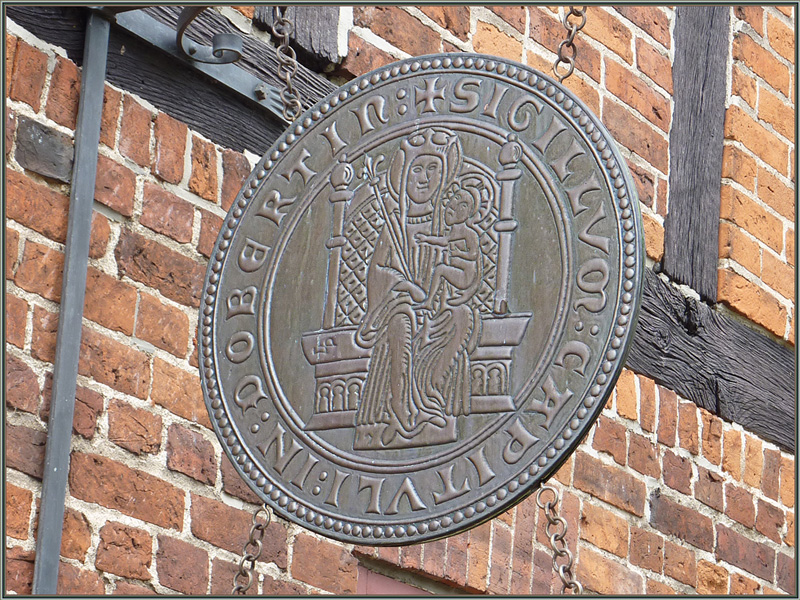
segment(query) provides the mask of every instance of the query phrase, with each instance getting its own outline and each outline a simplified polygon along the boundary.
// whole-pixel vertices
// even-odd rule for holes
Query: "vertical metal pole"
[[[51,408],[47,438],[34,572],[33,594],[56,595],[72,428],[89,252],[91,223],[101,122],[109,31],[109,22],[98,13],[90,12],[87,25],[83,61],[80,98],[75,137],[75,151],[70,199],[61,304],[55,356]]]

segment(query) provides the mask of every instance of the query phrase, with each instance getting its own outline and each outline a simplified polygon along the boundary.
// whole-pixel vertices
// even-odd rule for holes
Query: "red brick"
[[[5,400],[8,407],[30,413],[35,413],[39,406],[40,388],[37,376],[27,364],[13,355],[6,354],[6,360],[5,371],[6,375]]]
[[[674,392],[659,385],[659,408],[657,437],[659,443],[667,446],[674,447],[676,442],[677,420],[677,397]]]
[[[721,595],[727,593],[729,584],[729,573],[724,567],[717,565],[705,560],[700,560],[697,565],[697,574],[698,578],[697,593],[705,595]]]
[[[570,486],[572,482],[572,474],[574,462],[574,458],[571,454],[564,463],[563,462],[556,472],[553,474],[553,478],[566,486]]]
[[[553,592],[552,579],[553,568],[552,563],[552,557],[546,550],[537,548],[533,556],[532,594],[537,595],[549,595]]]
[[[113,509],[133,517],[165,528],[182,529],[184,506],[184,491],[144,471],[136,470],[111,459],[94,454],[72,453],[69,477],[70,492],[73,497]]]
[[[513,535],[510,529],[499,524],[496,520],[493,525],[493,530],[491,561],[492,566],[491,571],[490,585],[487,592],[497,594],[508,594],[511,581],[511,576],[513,541]]]
[[[56,55],[56,64],[51,78],[45,112],[48,118],[70,129],[75,129],[80,95],[80,72],[74,62]]]
[[[224,210],[229,210],[251,171],[250,163],[245,155],[225,148],[222,152],[222,168],[223,176],[221,190],[221,204]]]
[[[661,596],[676,595],[678,592],[673,587],[648,577],[646,583],[646,594],[649,596]]]
[[[721,513],[723,510],[723,495],[722,476],[717,473],[698,466],[698,478],[695,485],[695,497],[701,502]]]
[[[784,512],[778,507],[759,498],[758,503],[758,512],[755,525],[756,530],[775,542],[781,544],[781,533],[785,520]]]
[[[597,421],[595,428],[593,442],[593,446],[596,450],[610,454],[618,464],[625,465],[627,451],[626,430],[624,426],[616,422],[601,414]]]
[[[27,540],[29,536],[29,529],[31,512],[33,499],[33,495],[31,491],[6,482],[5,487],[6,535],[21,540]]]
[[[116,135],[119,118],[122,96],[121,92],[115,90],[107,84],[105,85],[101,121],[100,142],[110,148],[114,148],[116,144]]]
[[[646,431],[651,432],[655,432],[656,410],[655,383],[650,379],[639,375],[640,411],[639,421],[642,428]]]
[[[186,125],[164,113],[160,111],[155,120],[154,128],[155,148],[152,169],[153,173],[162,180],[175,184],[180,183],[183,177],[184,167],[184,158],[186,150],[186,141],[188,129]]]
[[[88,550],[92,543],[92,529],[85,515],[76,510],[66,507],[63,522],[60,553],[62,557],[84,561]]]
[[[208,552],[196,547],[187,542],[164,535],[158,535],[158,550],[156,554],[156,567],[160,583],[169,588],[184,594],[197,595],[206,595],[208,587]]]
[[[723,269],[718,269],[718,301],[725,303],[733,309],[768,329],[782,338],[786,330],[786,308],[774,297],[766,292],[759,286],[749,281],[737,274]]]
[[[156,454],[160,449],[161,443],[162,421],[161,417],[143,409],[138,409],[123,401],[113,400],[110,404],[108,410],[108,440],[137,455],[146,454]]]
[[[721,524],[716,524],[717,534],[716,557],[759,577],[771,581],[773,576],[775,561],[775,551],[767,545],[756,542],[736,532]]]
[[[446,5],[444,6],[419,6],[419,9],[439,25],[460,39],[466,41],[469,33],[470,14],[469,7],[465,6]],[[524,29],[524,14],[522,17],[522,24]],[[490,9],[497,11],[497,6]]]
[[[580,560],[577,565],[577,571],[576,576],[586,589],[601,594],[616,594],[631,595],[644,593],[644,581],[643,577],[625,566],[587,548],[582,548],[580,555]]]
[[[489,552],[491,529],[491,523],[488,522],[469,530],[468,559],[468,578],[467,585],[471,588],[485,592],[488,580]]]
[[[513,531],[514,541],[511,588],[509,593],[513,595],[531,595],[533,546],[538,508],[533,497],[517,505],[517,514],[515,526]],[[467,536],[462,534],[448,539],[448,574],[459,574],[453,578],[457,585],[464,585],[466,581],[467,565],[466,559],[467,553]],[[463,560],[458,561],[458,568],[453,568],[456,561],[452,559],[455,552],[460,558],[463,553]]]
[[[780,253],[783,247],[783,227],[779,218],[773,215],[745,195],[729,186],[722,186],[720,218],[731,221],[772,248],[775,252]]]
[[[750,486],[757,488],[761,488],[761,477],[763,465],[763,457],[762,442],[757,438],[745,432],[745,439],[746,443],[744,464],[743,481]]]
[[[236,509],[216,500],[193,494],[191,500],[191,530],[193,535],[218,547],[239,554],[247,541],[252,521],[252,511]],[[274,519],[265,531],[263,543],[264,548],[261,560],[265,563],[274,562],[279,569],[287,569],[287,544],[286,529]]]
[[[179,357],[184,357],[188,351],[189,331],[189,320],[187,315],[182,311],[169,305],[162,303],[155,297],[141,292],[135,332],[137,337],[150,343]]]
[[[151,397],[154,402],[175,414],[186,419],[200,424],[211,429],[211,425],[205,405],[203,401],[198,374],[194,371],[189,372],[169,364],[159,358],[155,358],[153,365],[153,387],[151,393]]]
[[[785,298],[790,299],[794,298],[795,271],[794,267],[785,263],[768,252],[762,252],[762,265],[761,278],[764,283]]]
[[[653,126],[638,119],[624,106],[613,101],[605,100],[603,106],[603,120],[609,127],[617,142],[635,153],[662,173],[666,174],[668,166],[668,148],[666,140]]]
[[[157,232],[165,235],[181,243],[191,242],[194,213],[194,208],[190,203],[155,184],[147,182],[144,186],[142,213],[140,219],[141,224]]]
[[[15,230],[6,227],[5,257],[6,279],[13,279],[16,269],[18,261],[19,245],[19,233]]]
[[[334,594],[356,594],[357,580],[356,561],[346,550],[340,546],[327,541],[314,538],[304,533],[300,533],[295,540],[291,573],[294,578]]]
[[[384,39],[398,48],[412,55],[420,55],[437,52],[440,46],[440,36],[416,19],[400,8],[389,6],[359,6],[354,8],[353,13],[354,24],[368,28],[376,35]]]
[[[588,83],[583,79],[578,77],[571,77],[563,81],[565,86],[587,105],[586,106],[596,114],[600,114],[600,98],[599,94],[592,84]],[[541,71],[546,72],[553,66],[547,60],[548,64],[542,66]],[[535,55],[531,53],[527,53],[527,59],[530,61]]]
[[[119,331],[129,336],[133,333],[137,294],[135,288],[127,284],[90,266],[87,272],[87,284],[84,308],[84,317],[112,330]]]
[[[222,490],[226,493],[252,504],[261,504],[262,502],[258,496],[253,492],[235,470],[228,457],[227,454],[223,453],[221,462]]]
[[[759,35],[763,35],[763,7],[757,6],[734,6],[734,14],[736,18],[744,21],[751,25]]]
[[[102,395],[95,391],[79,385],[76,390],[76,401],[74,406],[73,427],[73,433],[88,439],[92,439],[96,431],[98,418],[104,407],[104,400]],[[52,393],[53,377],[52,372],[47,372],[45,379],[45,383],[42,394],[43,400],[39,415],[42,420],[46,422],[49,418]]]
[[[460,534],[447,539],[447,555],[445,573],[448,583],[463,589],[467,583],[468,555],[468,535]],[[524,551],[517,546],[515,536],[514,559],[512,570],[511,594],[515,593],[513,589],[525,589],[526,581],[528,593],[530,589],[530,552],[526,555]],[[533,530],[528,529],[528,546],[532,545]]]
[[[663,478],[666,485],[684,494],[691,494],[690,486],[692,471],[691,463],[686,459],[675,454],[669,450],[665,450],[663,457]]]
[[[26,301],[16,296],[6,295],[6,342],[23,349],[25,340],[28,309],[29,307]]]
[[[679,423],[678,427],[679,441],[681,447],[696,455],[699,453],[699,444],[698,437],[699,425],[697,413],[697,407],[693,402],[687,401],[681,401],[679,404]]]
[[[61,562],[59,566],[59,570],[56,593],[59,595],[86,596],[90,595],[95,596],[105,594],[105,585],[103,579],[97,572],[79,568],[72,564]]]
[[[780,479],[780,502],[786,507],[790,508],[794,507],[795,499],[795,461],[793,457],[781,456]]]
[[[655,183],[653,175],[646,170],[641,168],[636,164],[629,160],[627,164],[629,171],[633,177],[639,199],[642,204],[652,208],[655,196]]]
[[[719,232],[719,254],[720,258],[730,258],[738,263],[755,275],[759,275],[761,268],[761,257],[762,253],[759,244],[745,235],[740,228],[725,221],[721,221]]]
[[[766,169],[758,168],[758,198],[786,218],[793,221],[795,218],[795,211],[794,190],[783,183]]]
[[[378,557],[377,555],[378,560],[394,565],[399,565],[399,559],[400,549],[397,547],[378,547],[377,549]]]
[[[558,46],[564,38],[564,28],[557,15],[543,8],[531,6],[528,10],[530,17],[530,37],[537,43],[554,53],[558,53]],[[600,81],[601,58],[599,52],[578,37],[576,39],[577,55],[575,59],[575,69],[584,73],[596,81]]]
[[[703,456],[715,465],[719,465],[721,461],[721,450],[722,422],[719,418],[705,410],[701,409],[700,413],[702,421],[702,446]]]
[[[730,483],[725,483],[725,514],[748,528],[752,528],[755,523],[755,509],[753,496],[750,492],[743,488]]]
[[[657,573],[661,573],[664,560],[663,553],[664,539],[658,535],[638,527],[632,527],[630,539],[630,560],[633,565],[641,567]]]
[[[127,582],[123,580],[117,580],[113,593],[113,595],[138,596],[147,595],[156,595],[156,592],[148,587]]]
[[[422,566],[422,544],[411,546],[406,546],[401,548],[400,564],[401,568],[408,570],[417,571],[421,570]]]
[[[602,500],[638,516],[643,516],[646,490],[642,481],[616,467],[606,465],[584,453],[580,451],[576,456],[574,476],[574,483],[575,487],[589,493]]]
[[[136,182],[136,176],[133,171],[109,158],[99,155],[98,161],[97,175],[94,194],[95,200],[107,206],[125,217],[131,217],[133,213]]]
[[[263,578],[262,589],[262,594],[267,597],[278,596],[291,596],[308,595],[309,591],[304,587],[294,582],[280,580],[272,577],[266,573]]]
[[[6,466],[26,474],[41,481],[43,472],[46,438],[46,432],[32,429],[27,426],[6,424],[5,428],[6,460]]]
[[[9,98],[23,102],[31,106],[35,112],[39,111],[41,103],[41,97],[47,73],[47,55],[22,40],[18,40],[16,45],[14,66],[11,85],[8,91]]]
[[[726,139],[737,141],[741,143],[758,157],[773,167],[780,173],[784,175],[788,175],[788,146],[776,136],[754,120],[739,107],[732,104],[726,111],[724,130]]]
[[[736,65],[732,67],[731,94],[742,98],[752,109],[756,110],[758,95],[758,86],[755,78],[745,71],[740,66]]]
[[[35,358],[48,362],[53,362],[55,353],[56,337],[58,324],[58,314],[49,312],[49,311],[39,306],[34,306],[32,323],[33,327],[31,343],[31,355]]]
[[[696,560],[694,551],[666,540],[664,544],[664,574],[690,586],[695,587],[697,578],[696,567]]]
[[[394,57],[372,45],[351,32],[348,39],[348,52],[347,56],[342,63],[338,72],[348,78],[352,78],[368,72],[391,63],[395,61]]]
[[[120,126],[119,149],[120,153],[142,167],[150,166],[150,132],[153,115],[149,111],[126,93],[123,98],[122,115]]]
[[[667,535],[673,535],[686,542],[703,550],[711,551],[713,547],[714,534],[712,520],[706,516],[699,513],[693,509],[674,502],[656,491],[650,498],[650,524],[656,529]]]
[[[6,87],[7,91],[10,87],[12,79],[14,65],[18,38],[8,33],[5,34],[6,42],[5,67]]]
[[[673,92],[672,65],[668,55],[663,54],[657,49],[640,38],[636,38],[637,65],[640,71],[665,90],[671,95]]]
[[[446,540],[443,539],[425,543],[422,550],[423,563],[422,564],[422,572],[433,580],[440,581],[444,580],[446,564],[445,560],[446,554]]]
[[[223,219],[216,215],[206,210],[200,209],[201,221],[200,233],[197,246],[198,252],[205,256],[210,258],[221,227],[223,223]]]
[[[621,417],[632,420],[637,420],[637,403],[636,378],[632,371],[624,369],[621,374],[615,386],[616,394],[616,406],[617,412]]]
[[[149,571],[152,561],[152,538],[146,531],[114,522],[107,522],[100,531],[100,538],[95,563],[96,569],[124,577],[143,580],[149,580],[153,577]]]
[[[192,139],[191,160],[192,164],[191,171],[191,176],[188,184],[190,191],[212,202],[217,202],[217,156],[214,144],[201,139],[193,134]]]
[[[97,332],[84,327],[81,342],[81,354],[79,364],[79,373],[88,376],[117,390],[143,399],[147,397],[150,385],[150,370],[149,357],[144,353]]]
[[[180,472],[200,482],[213,485],[216,481],[217,463],[214,451],[214,446],[198,432],[194,432],[174,423],[168,430],[167,447],[167,467],[171,470]]]
[[[183,255],[141,235],[125,229],[121,234],[115,252],[120,275],[126,275],[135,280],[157,289],[165,296],[179,303],[197,308],[200,303],[200,298],[205,269],[202,265]]]
[[[770,46],[781,56],[794,65],[795,49],[795,39],[793,30],[780,19],[771,14],[768,14],[767,21],[767,30]]]
[[[655,6],[644,6],[623,5],[614,7],[616,11],[642,29],[666,48],[670,48],[671,40],[669,19],[661,7]]]
[[[723,448],[722,467],[723,471],[730,473],[733,478],[737,480],[741,479],[742,440],[740,431],[731,429],[724,431],[723,438]]]
[[[648,439],[631,431],[629,448],[628,461],[629,466],[635,470],[645,475],[658,479],[661,474],[657,447]]]
[[[609,511],[584,501],[580,521],[580,538],[585,540],[600,548],[623,558],[628,555],[628,525],[626,520]]]
[[[239,572],[239,565],[235,563],[222,560],[215,557],[212,561],[211,586],[210,595],[227,596],[231,595],[232,585],[234,578]],[[251,586],[245,593],[247,595],[258,595],[258,574],[254,573],[253,582]],[[246,578],[242,578],[242,582],[246,584]]]
[[[665,132],[669,131],[671,119],[671,113],[669,101],[665,97],[658,93],[643,79],[613,60],[605,58],[605,80],[607,88],[610,92],[625,104],[639,112],[642,116]]]
[[[739,573],[730,573],[730,595],[755,595],[757,592],[759,587],[759,583]]]
[[[767,50],[763,48],[747,34],[739,33],[734,35],[732,50],[733,60],[740,60],[757,75],[761,77],[774,88],[788,96],[790,91],[791,77],[789,68],[785,66]]]
[[[796,558],[790,556],[786,554],[779,553],[777,557],[776,578],[776,582],[779,588],[790,594],[796,594]]]
[[[33,551],[27,551],[20,547],[11,547],[6,551],[5,578],[5,589],[19,594],[31,594],[33,578],[35,554]]]
[[[592,6],[586,10],[586,24],[582,31],[582,33],[604,45],[625,60],[628,64],[632,64],[633,58],[630,29],[602,7]]]

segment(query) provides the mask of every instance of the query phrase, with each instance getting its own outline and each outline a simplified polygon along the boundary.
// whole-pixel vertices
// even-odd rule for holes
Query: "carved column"
[[[345,162],[346,157],[342,156],[339,163],[333,169],[331,175],[331,183],[334,189],[328,200],[333,204],[332,235],[326,246],[330,249],[327,285],[327,296],[323,319],[323,329],[329,329],[335,326],[337,293],[339,279],[342,248],[346,242],[343,232],[344,218],[346,205],[355,194],[347,189],[354,175],[351,165]]]
[[[508,136],[508,141],[501,149],[499,155],[499,162],[503,166],[496,176],[501,186],[499,213],[498,221],[494,224],[494,228],[498,235],[497,261],[496,272],[496,289],[493,310],[495,314],[508,314],[507,302],[510,261],[510,255],[513,231],[517,228],[518,223],[513,216],[514,194],[515,182],[521,177],[522,173],[517,167],[522,151],[516,135],[512,134]]]

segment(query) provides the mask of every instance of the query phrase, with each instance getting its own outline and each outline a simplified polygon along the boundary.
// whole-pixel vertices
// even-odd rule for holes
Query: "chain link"
[[[238,572],[234,575],[232,595],[243,595],[249,590],[253,583],[253,574],[256,563],[262,552],[262,542],[266,528],[270,524],[272,516],[270,509],[264,504],[253,514],[251,527],[248,540],[244,547],[242,557],[239,564]]]
[[[563,25],[567,30],[568,34],[567,38],[560,43],[558,49],[558,57],[553,66],[553,71],[560,83],[572,74],[574,70],[577,51],[574,42],[576,35],[586,25],[586,5],[577,10],[574,6],[569,6],[569,10],[565,14],[563,21]],[[580,17],[580,22],[570,21],[571,17]],[[561,72],[559,72],[559,67],[562,67]]]
[[[536,494],[536,502],[539,508],[543,510],[548,522],[546,526],[546,533],[549,538],[554,554],[553,559],[553,568],[558,574],[562,582],[562,595],[568,588],[578,594],[583,594],[583,585],[575,579],[572,573],[573,555],[567,546],[565,540],[568,530],[568,525],[565,519],[558,514],[557,508],[560,498],[559,490],[551,486],[543,485]],[[549,492],[553,494],[553,499],[544,501],[544,495]],[[563,562],[559,563],[559,558],[565,558]]]
[[[298,65],[295,51],[289,44],[289,40],[294,31],[293,22],[285,17],[286,7],[276,6],[274,21],[272,26],[273,34],[280,42],[275,51],[279,64],[278,76],[284,81],[284,86],[279,93],[283,104],[283,118],[289,122],[293,122],[302,111],[302,106],[299,92],[293,87],[293,77],[297,74]]]

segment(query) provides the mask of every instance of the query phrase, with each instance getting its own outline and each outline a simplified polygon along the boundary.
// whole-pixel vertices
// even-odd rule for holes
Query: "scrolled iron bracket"
[[[186,58],[199,62],[210,64],[227,64],[235,62],[241,58],[243,44],[242,39],[239,35],[232,33],[219,33],[214,35],[212,39],[212,47],[203,46],[183,36],[189,26],[209,6],[190,6],[184,8],[180,14],[177,25],[176,45]]]

